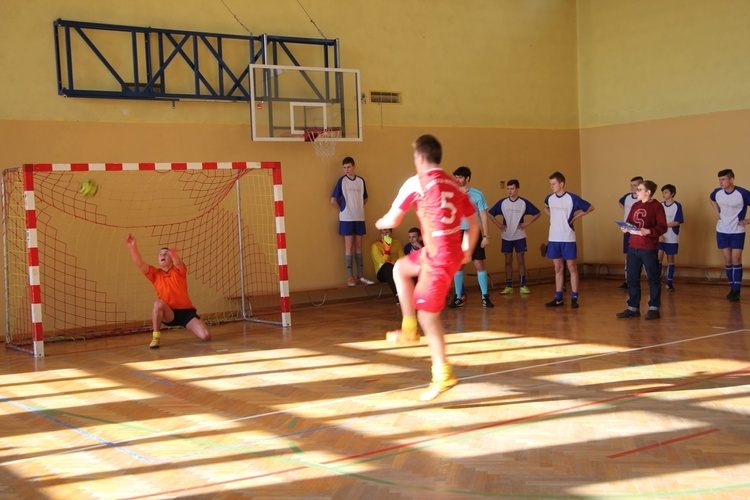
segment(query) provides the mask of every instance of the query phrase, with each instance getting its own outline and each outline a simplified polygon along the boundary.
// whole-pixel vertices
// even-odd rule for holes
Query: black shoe
[[[727,295],[727,299],[731,302],[736,302],[740,301],[740,291],[738,290],[733,290]]]
[[[564,306],[564,301],[562,300],[553,299],[553,300],[547,303],[545,303],[545,307],[559,307]]]
[[[638,311],[634,311],[630,309],[627,309],[622,312],[616,314],[617,319],[624,319],[635,318],[640,317],[640,312]]]
[[[617,288],[622,289],[627,289],[628,287],[628,286],[627,282],[624,282]]]
[[[464,301],[461,299],[457,297],[455,297],[453,301],[449,303],[448,307],[451,308],[456,308],[461,307],[464,305]]]
[[[398,296],[395,296],[395,302],[398,307],[400,305],[400,301]]]
[[[485,308],[492,308],[495,306],[494,305],[490,300],[489,295],[483,295],[482,302],[482,303]]]
[[[648,320],[658,319],[660,318],[660,314],[659,310],[655,310],[652,309],[648,310],[645,316],[645,319]]]
[[[666,289],[669,291],[674,292],[675,290],[674,286],[670,283],[667,283],[666,285]]]
[[[574,298],[572,299],[571,300],[571,308],[579,308],[578,298]]]

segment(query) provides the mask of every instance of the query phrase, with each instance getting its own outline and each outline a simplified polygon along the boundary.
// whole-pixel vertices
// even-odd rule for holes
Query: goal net
[[[136,237],[143,262],[158,267],[157,254],[162,247],[176,248],[187,267],[189,294],[201,317],[210,324],[243,319],[289,326],[291,322],[289,301],[280,164],[272,162],[252,163],[48,164],[36,164],[3,171],[3,229],[5,273],[6,345],[44,356],[44,342],[106,336],[151,330],[151,312],[156,295],[153,286],[134,264],[125,241],[129,234]],[[93,181],[99,187],[95,196],[85,197],[78,191],[83,181]]]

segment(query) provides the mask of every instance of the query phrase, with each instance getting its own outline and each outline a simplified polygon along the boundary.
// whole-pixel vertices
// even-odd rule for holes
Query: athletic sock
[[[734,289],[734,278],[733,265],[726,265],[725,267],[725,271],[728,281],[730,285],[731,289]]]
[[[507,280],[506,278],[506,287],[512,287],[512,278],[511,280]]]
[[[578,292],[573,292],[571,293],[571,297],[573,300],[577,300],[578,298]]]
[[[363,273],[363,262],[362,255],[361,253],[357,253],[356,252],[355,257],[357,268],[357,276],[360,277],[364,276]]]
[[[526,284],[526,275],[520,275],[520,286],[525,286]]]
[[[346,265],[348,273],[349,278],[353,278],[352,261],[352,256],[350,255],[346,255],[345,257]]]
[[[555,300],[558,301],[562,301],[563,297],[563,295],[562,291],[556,291],[555,294]]]
[[[448,363],[438,363],[432,365],[432,372],[433,382],[443,382],[449,380],[453,374],[451,365]]]
[[[737,265],[735,266],[734,267],[734,284],[733,289],[740,291],[741,287],[741,286],[743,278],[743,269],[742,265]]]
[[[464,282],[464,272],[461,270],[455,274],[454,279],[454,284],[456,292],[456,296],[460,298],[463,290]]]
[[[404,316],[402,319],[402,326],[401,328],[402,332],[409,332],[409,333],[417,331],[417,320],[416,316]]]
[[[485,269],[485,271],[481,271],[477,272],[477,277],[479,284],[481,292],[483,296],[488,294],[488,273]]]
[[[667,270],[667,283],[672,283],[674,275],[675,269],[675,264],[669,264]]]

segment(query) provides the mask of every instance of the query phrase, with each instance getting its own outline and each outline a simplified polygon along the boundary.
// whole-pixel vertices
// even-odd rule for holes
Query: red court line
[[[668,387],[660,387],[649,390],[637,392],[615,397],[522,417],[454,432],[435,437],[431,437],[364,453],[321,462],[321,466],[384,453],[391,451],[410,447],[432,441],[437,441],[450,437],[495,427],[499,427],[519,422],[530,421],[552,415],[566,412],[571,410],[594,405],[604,404],[614,401],[639,397],[646,394],[666,391],[702,383],[712,380],[749,371],[750,366],[733,371],[719,374],[699,380],[691,380],[682,384],[675,385]],[[228,485],[234,483],[253,480],[268,477],[276,476],[309,468],[312,465],[304,464],[300,466],[294,466],[281,469],[229,480],[211,482],[196,486],[174,490],[162,491],[156,494],[148,494],[133,498],[147,498],[178,493],[191,492],[205,488]],[[677,441],[691,438],[717,431],[717,428],[700,433],[663,442],[662,445]],[[620,455],[645,450],[648,446],[640,449],[621,453]],[[612,455],[607,458],[617,457],[619,455]]]
[[[749,371],[750,365],[737,370],[714,375],[704,379],[688,381],[682,384],[678,384],[667,387],[660,387],[600,400],[593,401],[559,409],[492,423],[430,437],[359,454],[322,462],[325,465],[377,455],[426,443],[445,439],[465,434],[498,427],[541,419],[550,416],[597,405],[606,404],[621,400],[637,398],[647,394],[669,391],[703,383],[711,380]]]
[[[628,455],[656,448],[677,442],[686,440],[716,432],[720,430],[715,428],[709,430],[673,439],[652,444],[644,447],[638,448],[623,452],[607,456],[607,458],[617,458]]]

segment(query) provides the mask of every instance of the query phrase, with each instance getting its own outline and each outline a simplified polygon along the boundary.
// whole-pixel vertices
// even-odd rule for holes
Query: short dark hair
[[[515,185],[517,188],[520,188],[520,184],[518,180],[516,179],[512,179],[508,181],[506,185],[509,186]]]
[[[631,178],[630,182],[638,181],[639,182],[643,182],[644,180],[645,179],[641,176],[636,176],[632,178]]]
[[[552,174],[549,177],[550,180],[553,179],[557,180],[558,182],[565,183],[565,177],[561,172],[557,171]]]
[[[650,180],[645,180],[640,184],[643,184],[646,189],[646,190],[650,191],[652,196],[653,196],[653,194],[657,192],[658,187],[657,184]]]
[[[732,170],[730,169],[725,169],[718,172],[718,177],[722,177],[726,176],[733,179],[734,178],[734,174]]]
[[[425,134],[416,139],[413,145],[415,151],[419,154],[424,155],[428,162],[439,165],[442,159],[442,147],[440,143],[433,135]]]
[[[674,185],[670,184],[666,184],[662,187],[662,191],[667,190],[670,192],[672,196],[675,196],[676,194],[676,188]]]
[[[355,164],[355,162],[353,158],[349,156],[346,156],[342,161],[342,165],[350,164],[354,166]]]
[[[417,227],[413,227],[408,230],[408,233],[412,233],[414,232],[421,236],[421,229]]]
[[[461,176],[467,178],[471,178],[471,171],[468,167],[464,166],[460,166],[460,167],[456,169],[453,173],[454,176]]]

